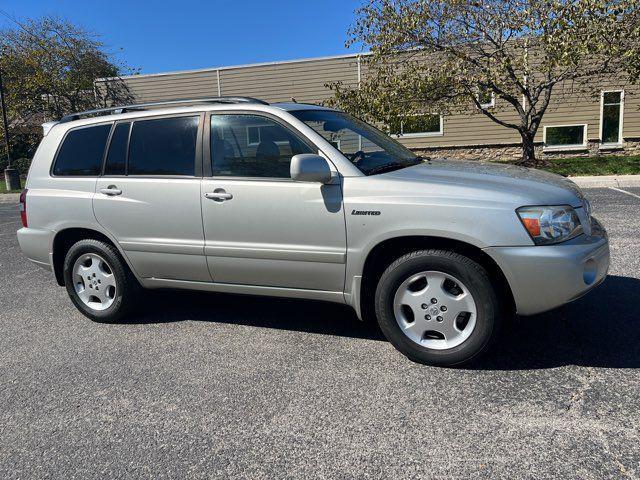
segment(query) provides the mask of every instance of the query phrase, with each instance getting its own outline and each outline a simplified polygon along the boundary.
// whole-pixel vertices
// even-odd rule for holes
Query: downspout
[[[357,80],[358,90],[360,89],[361,83],[361,56],[359,53],[357,56]],[[362,136],[358,134],[358,150],[361,151],[362,149]]]

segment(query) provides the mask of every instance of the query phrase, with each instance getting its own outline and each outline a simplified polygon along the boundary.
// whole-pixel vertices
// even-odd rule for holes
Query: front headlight
[[[536,245],[547,245],[557,243],[571,239],[583,233],[582,226],[578,217],[575,211],[571,206],[564,205],[562,206],[534,206],[522,207],[516,210],[517,213],[523,225]]]

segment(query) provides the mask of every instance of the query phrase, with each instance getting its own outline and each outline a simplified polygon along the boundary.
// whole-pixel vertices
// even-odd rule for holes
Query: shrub
[[[20,158],[18,159],[13,161],[12,163],[13,167],[17,169],[19,173],[22,177],[26,176],[31,163],[31,159],[27,158]]]

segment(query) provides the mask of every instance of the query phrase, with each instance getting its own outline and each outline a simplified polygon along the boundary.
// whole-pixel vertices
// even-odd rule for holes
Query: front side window
[[[309,126],[338,149],[361,171],[366,175],[370,175],[398,169],[421,163],[421,159],[408,149],[389,136],[364,122],[343,112],[328,110],[300,110],[289,112],[294,116]]]
[[[290,178],[290,162],[293,155],[306,153],[315,153],[313,149],[304,142],[290,130],[270,118],[258,115],[244,114],[220,114],[211,116],[211,155],[213,176],[259,177],[272,178]]]
[[[184,116],[178,117],[153,119],[135,121],[132,127],[129,145],[128,175],[162,175],[195,176],[195,168],[196,143],[199,121],[199,116]]]
[[[442,119],[440,115],[434,114],[425,114],[421,115],[409,115],[398,118],[391,122],[390,123],[390,134],[399,136],[406,135],[440,135],[443,133],[442,128]]]
[[[601,143],[606,144],[618,144],[622,143],[622,113],[623,91],[613,91],[611,92],[603,92],[602,97],[602,106],[601,117],[602,121],[601,134]]]
[[[551,126],[545,127],[545,136],[544,141],[545,147],[580,147],[586,145],[586,125],[569,125],[567,126]]]
[[[97,176],[101,168],[103,158],[106,144],[112,124],[94,126],[79,128],[68,132],[58,152],[53,171],[54,176]]]

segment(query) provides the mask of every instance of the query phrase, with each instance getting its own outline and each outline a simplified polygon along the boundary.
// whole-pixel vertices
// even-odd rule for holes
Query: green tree
[[[127,67],[115,60],[97,36],[63,19],[49,16],[40,19],[14,23],[12,27],[0,32],[0,69],[3,75],[5,95],[10,126],[9,131],[13,159],[27,156],[40,139],[40,124],[45,121],[60,119],[64,114],[131,100],[131,96],[124,82],[118,80]],[[94,80],[100,77],[115,77],[108,89],[94,89]]]
[[[351,30],[348,45],[359,44],[373,52],[366,58],[365,75],[357,89],[337,83],[328,86],[334,90],[333,104],[371,120],[388,124],[400,116],[413,113],[450,113],[464,111],[484,115],[497,124],[518,132],[522,140],[522,164],[532,166],[541,163],[535,157],[534,138],[552,99],[593,92],[601,83],[603,76],[615,75],[636,81],[640,73],[638,54],[640,19],[637,0],[495,0],[485,1],[463,0],[371,0],[356,12],[357,20]],[[492,93],[498,101],[496,108],[483,108],[482,97]]]

